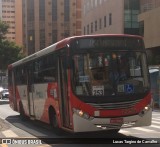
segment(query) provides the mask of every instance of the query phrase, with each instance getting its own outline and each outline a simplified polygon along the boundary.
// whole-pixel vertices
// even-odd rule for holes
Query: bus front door
[[[28,71],[28,75],[27,73],[28,77],[27,75],[28,87],[28,102],[29,114],[31,118],[34,118],[35,114],[34,113],[34,105],[33,94],[34,90],[33,79],[32,71],[30,70],[32,70],[32,66],[30,64]]]
[[[17,110],[17,105],[16,94],[16,90],[15,79],[14,81],[15,77],[15,72],[12,72],[12,76],[13,86],[13,96],[14,110],[18,111]]]
[[[60,107],[61,119],[64,127],[70,128],[69,127],[70,123],[69,108],[69,99],[67,90],[68,86],[68,82],[67,78],[68,80],[67,74],[68,76],[67,71],[68,73],[67,69],[66,56],[64,55],[59,57],[59,63],[58,61],[59,66],[58,66],[59,86],[60,100],[59,98],[60,102]]]

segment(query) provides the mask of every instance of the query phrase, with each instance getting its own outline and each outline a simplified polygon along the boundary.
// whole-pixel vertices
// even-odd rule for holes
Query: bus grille
[[[121,109],[130,108],[134,106],[136,104],[142,100],[136,100],[134,101],[125,102],[113,103],[103,103],[99,104],[93,103],[86,103],[90,105],[91,105],[96,108],[101,109],[105,109],[109,110],[116,109]]]

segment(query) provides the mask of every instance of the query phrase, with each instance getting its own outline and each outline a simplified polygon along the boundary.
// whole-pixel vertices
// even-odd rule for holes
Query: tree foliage
[[[5,23],[0,20],[0,40],[1,42],[4,38],[5,40],[5,35],[8,31],[9,26]]]
[[[1,20],[0,23],[0,70],[6,70],[8,65],[22,58],[23,56],[21,52],[21,47],[20,47],[13,42],[11,42],[5,39],[5,36],[7,32],[9,26],[4,23]]]

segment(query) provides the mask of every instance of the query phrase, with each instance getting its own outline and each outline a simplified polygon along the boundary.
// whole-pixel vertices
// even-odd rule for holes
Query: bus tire
[[[22,102],[20,102],[19,106],[20,118],[22,121],[26,121],[27,120],[27,116],[25,114]]]
[[[59,128],[58,123],[58,122],[55,110],[52,108],[51,108],[49,112],[49,114],[50,124],[52,128],[55,133],[55,134],[60,135],[62,135],[62,130]]]

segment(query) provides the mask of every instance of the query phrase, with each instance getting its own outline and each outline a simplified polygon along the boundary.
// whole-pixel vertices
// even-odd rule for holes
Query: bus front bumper
[[[74,132],[83,132],[98,131],[107,130],[116,129],[125,128],[134,127],[147,126],[151,125],[152,109],[151,107],[145,114],[139,113],[141,114],[124,117],[110,118],[98,118],[94,117],[91,119],[86,119],[80,116],[75,113],[73,113],[73,118]]]

